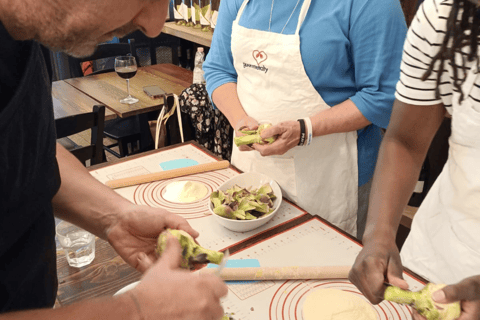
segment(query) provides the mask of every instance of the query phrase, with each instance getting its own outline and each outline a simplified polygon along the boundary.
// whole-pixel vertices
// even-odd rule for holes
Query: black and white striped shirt
[[[423,82],[421,78],[428,68],[434,56],[438,53],[444,40],[448,17],[452,8],[453,0],[425,0],[416,14],[409,29],[404,46],[401,68],[400,78],[396,88],[396,98],[405,103],[416,105],[430,105],[442,103],[451,114],[452,100],[453,92],[457,90],[453,86],[453,69],[449,61],[445,61],[444,68],[439,88],[440,99],[435,98],[435,91],[437,80],[438,60],[431,75]],[[468,98],[474,104],[480,104],[480,75]],[[462,62],[462,55],[458,53],[455,59],[457,67],[458,79],[464,80],[466,74],[461,70]],[[469,47],[463,49],[465,59],[469,51]],[[467,62],[465,66],[469,67],[475,62]]]

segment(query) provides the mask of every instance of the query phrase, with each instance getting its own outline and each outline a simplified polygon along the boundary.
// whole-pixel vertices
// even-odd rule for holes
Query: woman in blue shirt
[[[285,196],[313,214],[317,214],[348,232],[361,238],[365,224],[370,184],[381,138],[380,128],[386,128],[389,121],[405,36],[407,29],[399,0],[344,0],[340,1],[320,0],[223,0],[221,4],[211,48],[204,65],[207,89],[214,103],[227,117],[239,136],[241,128],[255,129],[262,120],[275,125],[262,133],[262,137],[276,136],[277,140],[272,144],[235,147],[232,153],[232,163],[244,171],[260,171],[274,178],[281,186]]]

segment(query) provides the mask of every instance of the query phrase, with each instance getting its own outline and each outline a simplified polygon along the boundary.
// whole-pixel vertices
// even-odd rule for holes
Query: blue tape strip
[[[256,267],[260,267],[260,262],[256,259],[229,259],[226,264],[224,268],[237,268]],[[245,284],[259,282],[257,281],[252,281],[248,280],[250,281],[228,281],[229,284]],[[209,264],[208,263],[207,268],[214,268],[219,267],[215,264]]]
[[[191,159],[174,159],[176,160],[172,160],[160,163],[161,168],[166,171],[166,170],[170,170],[175,169],[187,167],[196,165],[200,164],[195,160]]]

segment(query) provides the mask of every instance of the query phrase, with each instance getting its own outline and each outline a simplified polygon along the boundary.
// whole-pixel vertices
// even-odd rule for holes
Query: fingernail
[[[439,291],[435,291],[432,295],[432,297],[435,301],[440,302],[441,302],[446,299],[446,298],[445,294],[443,290],[437,290]]]
[[[141,252],[141,254],[140,252],[137,259],[140,260],[144,260],[146,257],[145,253]]]

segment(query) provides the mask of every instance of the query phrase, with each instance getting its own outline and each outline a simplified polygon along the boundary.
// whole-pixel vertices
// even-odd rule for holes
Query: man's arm
[[[53,199],[53,205],[56,216],[62,219],[67,220],[89,231],[106,240],[107,240],[106,232],[109,226],[114,224],[119,214],[127,207],[132,206],[131,203],[94,178],[82,164],[69,152],[57,142],[57,158],[62,182],[60,189]]]
[[[205,320],[219,319],[224,313],[219,299],[228,293],[227,285],[218,277],[214,275],[200,276],[184,269],[179,269],[182,262],[182,248],[178,240],[174,237],[168,237],[166,248],[161,257],[144,275],[141,282],[133,289],[116,297],[102,298],[81,302],[64,307],[53,309],[42,309],[27,311],[13,312],[0,315],[1,320],[25,320],[29,319],[44,320],[60,320],[69,319],[84,320],[99,319],[106,320],[110,319],[121,320],[148,320],[152,319],[165,320],[175,319],[182,320],[190,319]]]

